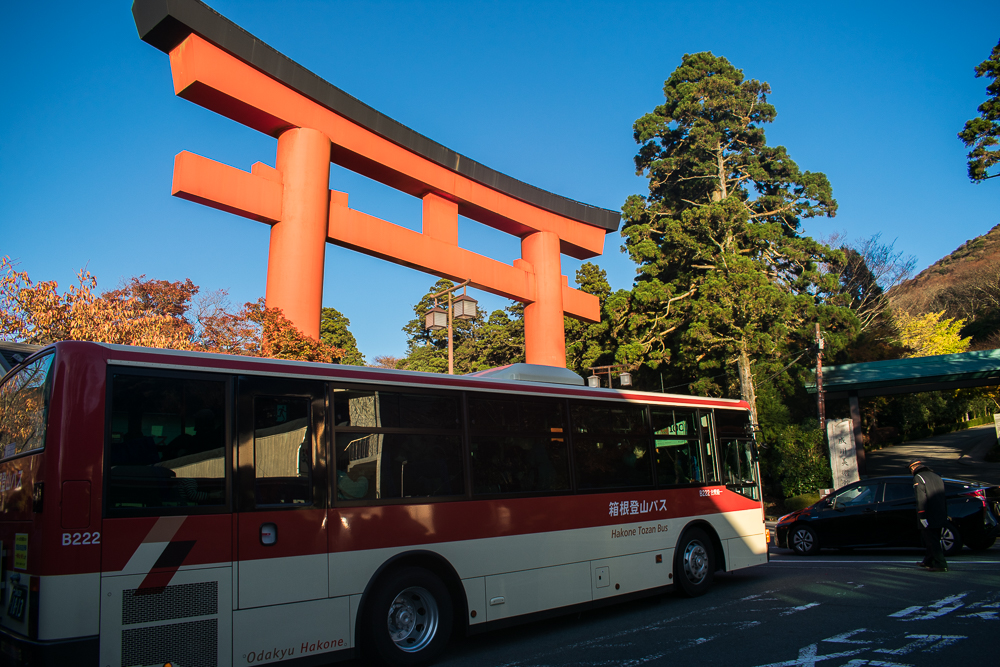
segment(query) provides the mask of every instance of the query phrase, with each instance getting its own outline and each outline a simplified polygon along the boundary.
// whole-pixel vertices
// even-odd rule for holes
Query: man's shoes
[[[922,561],[917,563],[918,566],[924,568],[929,568],[932,566],[926,561]]]

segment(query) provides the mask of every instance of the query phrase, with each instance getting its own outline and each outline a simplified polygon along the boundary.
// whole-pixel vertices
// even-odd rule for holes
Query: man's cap
[[[909,469],[912,475],[921,470],[929,468],[924,462],[918,459],[913,459],[909,464]]]

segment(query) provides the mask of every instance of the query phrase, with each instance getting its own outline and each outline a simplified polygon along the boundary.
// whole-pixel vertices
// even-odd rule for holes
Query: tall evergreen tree
[[[639,354],[630,352],[630,344],[623,326],[627,320],[625,310],[629,295],[627,290],[612,291],[605,271],[593,263],[585,262],[577,271],[575,281],[580,290],[598,297],[600,304],[601,321],[594,323],[588,323],[569,317],[564,317],[567,367],[581,375],[590,375],[589,367],[621,363],[619,359],[634,360]],[[625,363],[631,368],[635,364]]]
[[[649,178],[648,195],[631,195],[623,206],[625,247],[638,266],[636,282],[627,306],[628,352],[652,369],[667,361],[675,380],[682,377],[698,393],[741,395],[755,407],[754,361],[779,359],[795,337],[808,341],[809,324],[832,314],[825,312],[824,297],[837,291],[837,277],[820,271],[821,264],[840,259],[839,253],[802,234],[801,220],[817,216],[834,216],[837,207],[826,175],[801,171],[782,146],[768,147],[763,126],[773,121],[777,112],[767,99],[769,84],[747,78],[727,60],[706,52],[686,56],[664,85],[665,102],[635,122],[633,135],[640,147],[635,159],[636,173]]]
[[[356,338],[349,330],[350,320],[335,308],[325,307],[321,310],[320,333],[320,339],[323,343],[344,350],[343,356],[335,361],[342,364],[362,366],[366,364],[364,357],[358,348]]]
[[[1000,173],[989,174],[988,169],[1000,162],[1000,150],[997,145],[1000,140],[1000,41],[992,50],[990,57],[975,68],[976,77],[985,77],[993,81],[986,87],[990,97],[978,107],[979,116],[966,122],[964,129],[958,135],[967,147],[972,148],[968,155],[968,176],[974,182],[980,182],[1000,175]]]
[[[453,320],[453,336],[454,368],[456,374],[464,374],[513,363],[524,361],[523,305],[515,303],[504,310],[495,310],[487,318],[482,312],[472,321]],[[446,279],[439,279],[414,307],[415,317],[402,328],[408,339],[408,349],[406,357],[399,361],[398,368],[418,371],[446,373],[448,369],[447,356],[447,330],[429,331],[425,329],[425,315],[435,302],[431,295],[454,286],[453,282]],[[437,300],[440,306],[447,308],[447,297]]]

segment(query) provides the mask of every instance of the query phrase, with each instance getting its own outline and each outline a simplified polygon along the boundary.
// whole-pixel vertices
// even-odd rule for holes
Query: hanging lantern
[[[462,320],[473,320],[477,315],[477,301],[465,294],[454,297],[453,304],[453,317]]]
[[[592,388],[600,388],[600,378],[596,375],[592,375],[587,378],[588,386]]]
[[[619,376],[621,386],[632,386],[632,378],[630,372],[622,372]]]
[[[427,310],[425,317],[425,329],[432,331],[444,329],[448,327],[447,310],[439,306],[435,302],[434,306]]]

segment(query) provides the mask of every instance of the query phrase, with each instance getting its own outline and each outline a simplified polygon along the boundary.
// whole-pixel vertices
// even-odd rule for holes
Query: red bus
[[[716,571],[748,567],[768,560],[758,470],[746,403],[739,401],[589,388],[571,371],[519,364],[473,376],[452,376],[64,341],[44,348],[11,369],[0,384],[0,652],[6,660],[31,665],[197,666],[324,663],[357,654],[386,665],[424,664],[438,654],[452,633],[473,632],[563,611],[676,589],[690,596],[706,592]]]

